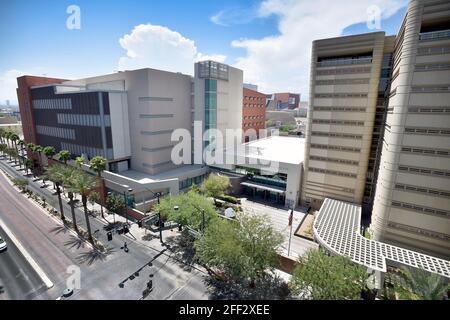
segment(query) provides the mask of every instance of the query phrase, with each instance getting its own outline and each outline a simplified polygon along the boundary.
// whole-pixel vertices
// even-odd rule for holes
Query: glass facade
[[[206,131],[210,129],[217,129],[217,80],[209,79],[205,79],[205,119],[204,130]],[[209,145],[210,141],[206,141],[205,146]]]

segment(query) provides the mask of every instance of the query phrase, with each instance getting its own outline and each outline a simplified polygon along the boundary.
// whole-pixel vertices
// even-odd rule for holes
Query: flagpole
[[[294,209],[293,208],[290,214],[289,220],[290,230],[290,234],[288,248],[288,258],[290,255],[290,251],[292,235],[293,216]]]

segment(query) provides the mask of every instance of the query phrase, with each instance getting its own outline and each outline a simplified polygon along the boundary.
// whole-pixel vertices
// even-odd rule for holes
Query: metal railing
[[[450,38],[450,29],[448,30],[443,30],[431,32],[421,33],[419,35],[419,39],[422,40],[434,40]]]
[[[317,66],[320,67],[330,66],[349,65],[367,64],[372,63],[372,57],[366,57],[362,58],[354,58],[344,59],[328,60],[317,62]]]

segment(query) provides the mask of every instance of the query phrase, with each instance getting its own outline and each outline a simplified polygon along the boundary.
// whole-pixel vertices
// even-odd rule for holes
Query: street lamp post
[[[129,188],[125,191],[124,191],[125,211],[126,222],[127,226],[129,224],[128,221],[128,193],[134,192],[133,191],[133,189],[126,185],[125,184],[125,188]]]

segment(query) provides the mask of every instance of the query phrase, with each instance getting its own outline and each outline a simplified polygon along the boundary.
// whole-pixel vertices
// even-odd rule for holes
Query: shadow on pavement
[[[195,255],[195,251],[193,238],[186,232],[182,231],[181,235],[173,236],[169,236],[164,239],[165,244],[170,249],[168,249],[173,255],[174,259],[177,263],[183,270],[189,272],[193,270],[193,266],[196,262]]]
[[[64,245],[69,247],[70,248],[75,248],[76,246],[76,249],[84,248],[85,246],[85,242],[80,238],[76,236],[72,235],[70,235],[70,240],[64,243]]]
[[[66,234],[69,230],[67,227],[63,226],[58,226],[56,227],[55,227],[49,230],[51,234],[52,233],[58,234],[62,233]]]
[[[95,262],[100,261],[106,261],[107,256],[115,252],[114,248],[106,247],[106,253],[103,253],[95,249],[85,252],[81,254],[77,257],[77,261],[80,263],[88,263],[86,264],[91,265]]]

